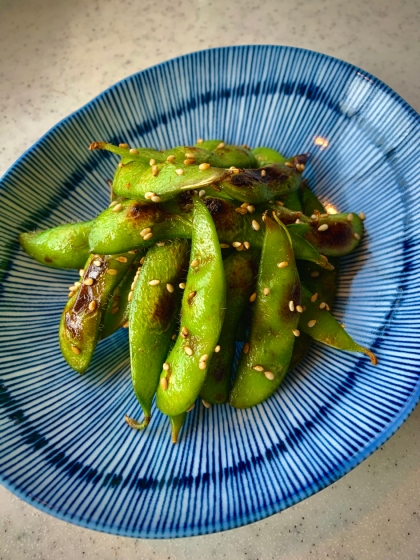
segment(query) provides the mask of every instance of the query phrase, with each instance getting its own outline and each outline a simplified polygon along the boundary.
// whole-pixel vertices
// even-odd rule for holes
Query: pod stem
[[[125,420],[128,425],[132,428],[138,430],[142,430],[146,428],[150,422],[151,418],[150,416],[145,416],[144,420],[141,423],[125,414]]]
[[[368,356],[370,358],[371,362],[373,365],[377,365],[378,361],[376,357],[370,349],[364,348],[364,354]]]
[[[96,150],[104,150],[112,152],[121,156],[121,157],[125,157],[130,155],[129,148],[123,148],[109,143],[103,142],[92,142],[89,147],[88,149],[91,151]]]

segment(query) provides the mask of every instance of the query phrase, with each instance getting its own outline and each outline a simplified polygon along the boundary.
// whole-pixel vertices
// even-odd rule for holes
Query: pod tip
[[[142,430],[147,427],[150,422],[151,418],[150,416],[145,416],[143,422],[139,422],[133,418],[129,417],[126,413],[125,418],[125,420],[128,425],[129,426],[134,429],[138,430]]]
[[[365,349],[365,354],[370,358],[371,362],[373,365],[377,365],[378,361],[375,355],[369,349]]]

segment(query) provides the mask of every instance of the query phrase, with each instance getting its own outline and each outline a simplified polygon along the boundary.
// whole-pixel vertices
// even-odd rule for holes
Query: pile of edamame
[[[98,342],[121,328],[128,328],[133,389],[144,413],[141,422],[125,416],[130,427],[143,430],[150,422],[154,395],[158,409],[169,417],[174,444],[187,415],[199,398],[205,407],[228,402],[236,408],[247,408],[263,402],[278,388],[287,373],[304,358],[313,340],[341,350],[364,353],[376,364],[373,352],[356,343],[330,313],[337,285],[339,258],[354,250],[363,235],[363,213],[328,213],[302,177],[309,154],[287,158],[271,148],[227,145],[222,140],[200,140],[193,146],[181,146],[165,151],[95,142],[88,149],[109,151],[121,156],[111,186],[111,205],[92,221],[63,225],[40,232],[21,233],[19,240],[24,250],[37,261],[53,268],[80,269],[77,281],[69,289],[68,300],[63,311],[59,329],[60,348],[66,361],[76,372],[85,373]],[[233,367],[237,341],[244,343],[235,373]]]

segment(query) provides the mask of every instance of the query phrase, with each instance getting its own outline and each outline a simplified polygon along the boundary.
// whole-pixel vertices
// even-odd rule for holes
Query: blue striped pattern
[[[402,424],[419,399],[419,314],[417,309],[420,280],[419,186],[420,180],[420,127],[418,115],[389,88],[364,71],[324,55],[288,47],[248,46],[203,51],[169,61],[124,80],[60,123],[19,159],[1,181],[0,229],[2,285],[0,295],[0,475],[2,483],[26,501],[58,517],[94,529],[135,537],[176,537],[224,530],[255,521],[292,505],[338,479],[374,451]],[[138,433],[124,425],[124,413],[137,418],[140,412],[130,385],[127,331],[121,331],[100,343],[89,371],[82,377],[69,369],[59,354],[57,326],[67,295],[66,287],[76,279],[76,272],[47,269],[30,260],[18,247],[17,236],[20,231],[91,218],[108,203],[107,178],[111,178],[116,159],[112,154],[87,152],[90,141],[101,140],[159,147],[192,143],[199,137],[217,137],[233,143],[264,144],[289,154],[310,151],[311,157],[305,173],[323,201],[343,211],[366,211],[367,234],[356,251],[343,261],[335,314],[357,340],[372,347],[380,360],[375,369],[366,358],[315,345],[303,363],[286,380],[280,390],[264,404],[243,412],[219,405],[208,410],[199,405],[189,414],[178,445],[171,445],[168,422],[157,412],[146,432]],[[313,143],[318,136],[328,140],[328,147]]]

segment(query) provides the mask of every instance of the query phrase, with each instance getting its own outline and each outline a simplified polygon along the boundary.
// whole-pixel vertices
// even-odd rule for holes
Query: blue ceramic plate
[[[175,59],[127,78],[54,127],[13,165],[0,184],[2,286],[0,298],[0,478],[6,487],[31,504],[62,519],[93,529],[135,537],[179,537],[225,530],[259,520],[296,503],[337,480],[371,454],[400,427],[419,399],[419,339],[420,235],[419,230],[420,118],[394,91],[361,69],[324,55],[295,48],[272,46],[246,46],[208,50]],[[196,407],[187,420],[178,445],[171,444],[167,420],[157,412],[144,434],[129,429],[124,422],[125,413],[138,418],[139,408],[131,388],[126,329],[100,343],[89,371],[83,377],[70,370],[60,355],[57,337],[59,318],[67,297],[67,286],[76,280],[76,272],[49,269],[34,262],[20,250],[16,239],[20,232],[93,217],[108,204],[107,178],[112,178],[116,156],[86,150],[92,140],[160,147],[193,143],[198,137],[223,139],[232,143],[270,146],[288,155],[307,151],[312,154],[305,174],[324,204],[342,211],[365,211],[367,233],[357,250],[342,261],[337,303],[333,312],[359,342],[372,348],[380,361],[375,368],[366,357],[343,353],[317,345],[271,399],[254,409],[239,411],[226,406]]]

